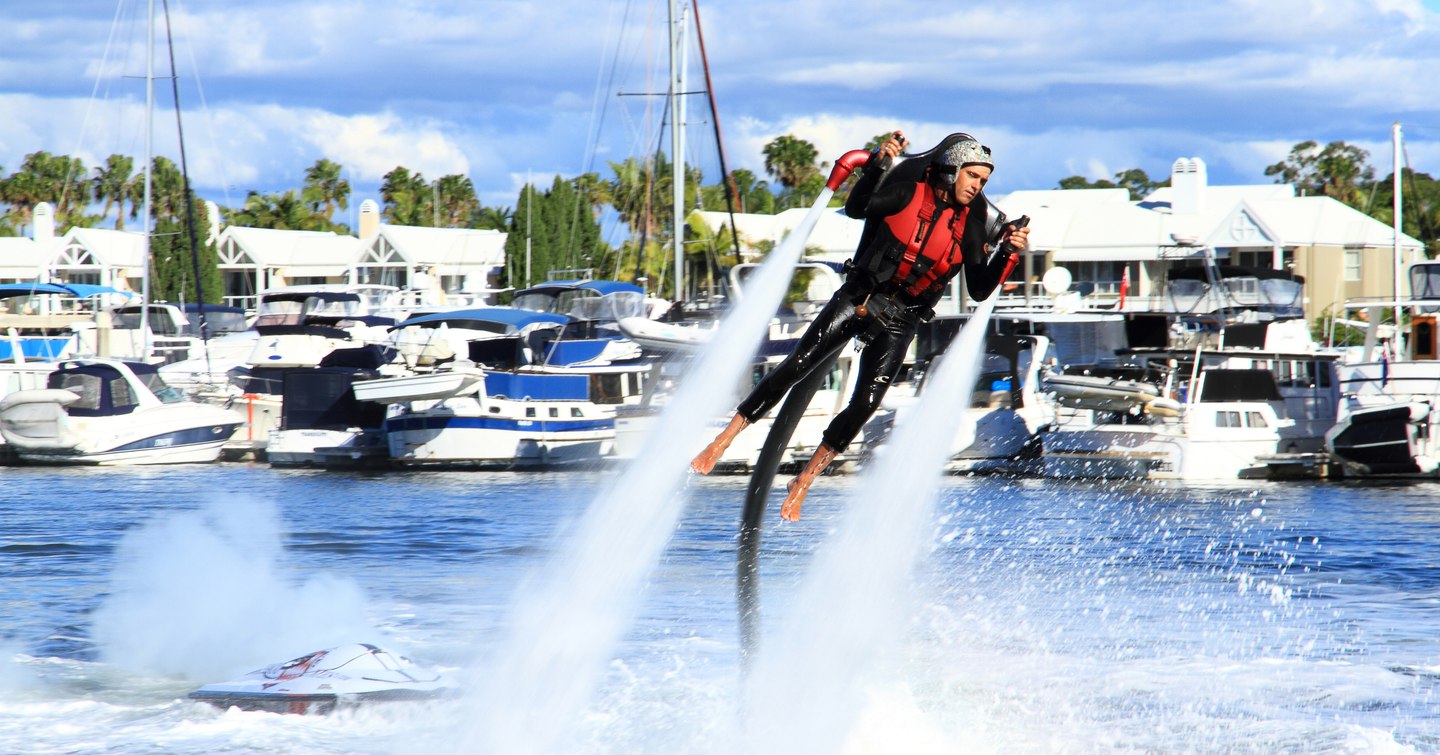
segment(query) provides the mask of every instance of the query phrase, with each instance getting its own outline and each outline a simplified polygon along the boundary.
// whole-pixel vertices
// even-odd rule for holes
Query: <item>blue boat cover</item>
[[[525,374],[520,373],[488,372],[485,375],[485,388],[487,395],[512,399],[555,400],[586,400],[589,396],[588,377],[583,375]]]
[[[503,325],[518,330],[537,323],[565,324],[569,318],[562,315],[501,307],[486,307],[428,314],[410,318],[398,324],[395,328],[401,328],[416,325],[438,326],[442,322],[450,323],[458,327],[465,327],[465,321],[470,321]]]
[[[67,283],[62,284],[56,283],[27,282],[19,283],[0,284],[0,298],[27,296],[38,294],[51,294],[66,295],[84,298],[112,293],[122,293],[128,297],[135,297],[132,292],[121,292],[111,287],[89,284]]]
[[[515,292],[517,296],[533,293],[545,293],[552,292],[559,293],[566,290],[586,290],[593,291],[601,295],[606,295],[622,291],[626,292],[643,293],[642,288],[633,284],[616,281],[602,280],[566,280],[562,281],[551,281]]]

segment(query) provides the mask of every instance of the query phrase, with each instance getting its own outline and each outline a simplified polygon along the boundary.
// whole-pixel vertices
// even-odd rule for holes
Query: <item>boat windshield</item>
[[[144,385],[163,403],[169,404],[182,402],[186,399],[180,390],[166,384],[158,372],[137,372],[137,376]]]

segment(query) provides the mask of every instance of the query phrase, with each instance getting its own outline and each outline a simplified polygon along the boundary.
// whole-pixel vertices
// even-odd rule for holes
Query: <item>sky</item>
[[[1378,177],[1390,174],[1392,123],[1402,123],[1407,165],[1440,176],[1440,0],[1012,0],[995,4],[904,0],[709,0],[700,3],[701,24],[728,165],[764,175],[763,145],[786,133],[812,142],[827,161],[887,130],[902,128],[916,148],[929,147],[954,130],[972,132],[995,151],[990,193],[1053,188],[1067,175],[1101,179],[1134,167],[1161,181],[1179,157],[1202,157],[1212,184],[1272,183],[1263,172],[1302,141],[1344,141],[1368,150]],[[301,187],[305,170],[323,156],[342,165],[353,187],[351,216],[362,199],[377,198],[382,175],[400,164],[429,178],[467,174],[486,204],[513,207],[521,186],[592,170],[610,178],[609,164],[661,146],[665,92],[667,2],[654,0],[169,0],[186,149],[193,185],[223,206],[239,206],[248,191],[275,192]],[[112,153],[144,156],[146,0],[0,1],[0,172],[10,174],[35,150],[79,156],[91,167]],[[720,174],[714,126],[704,94],[686,95],[686,158],[713,184]],[[170,78],[156,79],[155,152],[178,160]],[[680,0],[687,12],[685,92],[705,90],[689,0]],[[158,26],[156,76],[169,76],[163,21]]]

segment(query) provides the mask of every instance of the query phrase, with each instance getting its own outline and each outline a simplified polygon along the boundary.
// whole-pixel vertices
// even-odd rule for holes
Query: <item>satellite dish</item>
[[[1072,275],[1067,268],[1057,266],[1047,270],[1042,279],[1043,288],[1050,296],[1056,296],[1067,292],[1072,282]]]

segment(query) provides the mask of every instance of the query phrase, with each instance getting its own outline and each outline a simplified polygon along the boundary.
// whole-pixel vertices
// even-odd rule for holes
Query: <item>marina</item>
[[[1435,660],[1440,654],[1437,578],[1429,555],[1440,530],[1436,483],[1392,485],[1301,482],[1234,485],[1026,480],[948,477],[925,535],[926,553],[907,582],[913,593],[879,662],[863,669],[833,658],[838,674],[870,691],[858,710],[839,709],[821,717],[850,752],[1149,751],[1432,751],[1440,746]],[[6,529],[0,544],[0,610],[6,617],[0,673],[0,749],[13,752],[365,752],[475,752],[468,724],[487,715],[473,696],[301,716],[219,709],[187,698],[190,691],[317,648],[366,640],[441,670],[470,692],[489,672],[528,575],[572,545],[569,533],[610,473],[415,472],[400,474],[335,473],[225,464],[181,467],[6,469]],[[734,588],[734,541],[743,481],[724,477],[696,479],[672,502],[683,514],[566,746],[565,752],[734,752],[747,749]],[[861,505],[884,512],[889,502],[852,500],[859,478],[835,477],[815,486],[802,522],[768,530],[762,560],[764,637],[779,636],[835,527]],[[853,620],[835,602],[822,619],[831,625]]]
[[[0,163],[0,753],[498,755],[1440,752],[1440,182],[1427,173],[1439,144],[1420,70],[1435,54],[1440,2],[1342,5],[1319,13],[1253,6],[939,8],[899,0],[874,19],[738,0],[708,11],[711,57],[697,0],[506,7],[443,0],[399,9],[365,0],[315,13],[267,0],[229,8],[108,0],[114,17],[87,3],[33,6],[3,28]]]

